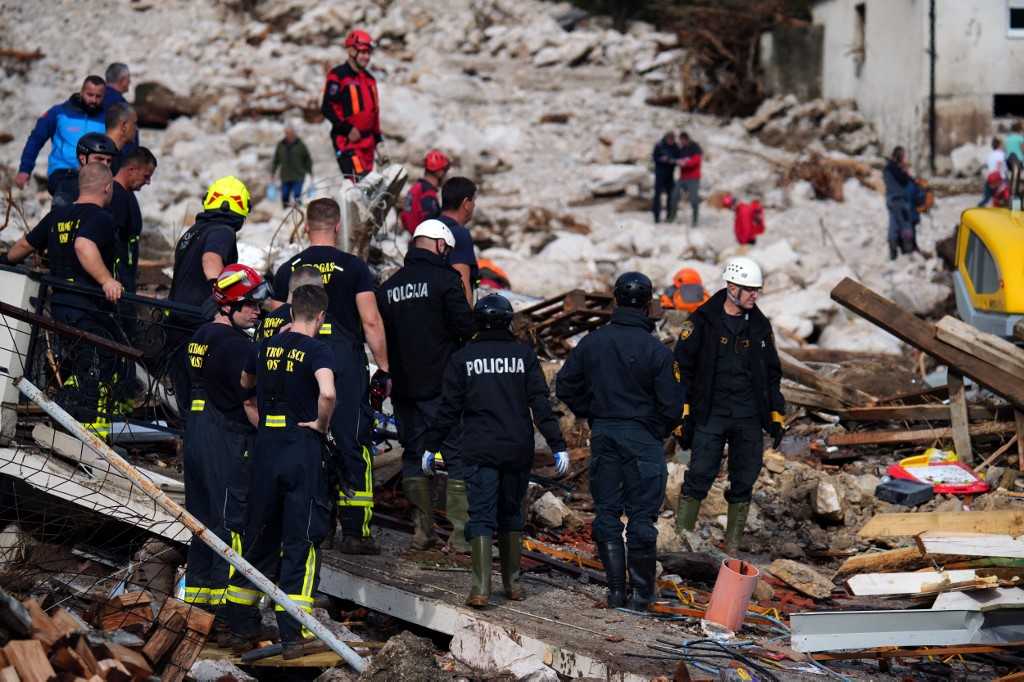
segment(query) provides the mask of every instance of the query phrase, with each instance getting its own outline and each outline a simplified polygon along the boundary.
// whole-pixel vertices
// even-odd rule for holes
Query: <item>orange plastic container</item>
[[[726,559],[722,563],[704,619],[720,624],[735,633],[741,629],[751,597],[756,587],[760,571],[753,565],[738,559]]]

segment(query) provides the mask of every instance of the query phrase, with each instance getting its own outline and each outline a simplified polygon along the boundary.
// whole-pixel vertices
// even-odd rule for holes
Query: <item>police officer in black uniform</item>
[[[403,267],[379,287],[377,295],[388,341],[388,355],[393,382],[391,398],[398,424],[399,437],[403,450],[403,491],[414,507],[415,534],[411,545],[415,549],[427,549],[436,543],[433,527],[430,483],[421,470],[422,439],[427,427],[435,417],[441,401],[442,375],[449,358],[474,332],[473,314],[468,303],[458,273],[447,264],[446,256],[454,248],[455,240],[449,228],[437,219],[423,221],[417,228]],[[454,527],[450,542],[453,548],[465,551],[464,525],[468,514],[464,480],[459,454],[459,430],[452,430],[441,448],[449,479],[447,488],[448,516]]]
[[[226,543],[241,553],[249,478],[247,462],[254,442],[258,415],[254,390],[242,388],[239,379],[244,368],[255,360],[256,347],[247,331],[253,328],[259,319],[261,302],[270,295],[267,285],[256,271],[246,265],[234,264],[224,269],[214,286],[213,297],[219,307],[214,320],[200,327],[187,345],[191,392],[190,410],[186,422],[183,455],[186,509]],[[196,541],[189,544],[185,581],[184,602],[216,609],[223,603],[229,575],[229,565],[204,543]]]
[[[246,529],[243,540],[245,558],[268,577],[276,577],[279,588],[303,609],[311,613],[318,578],[320,558],[319,548],[328,531],[331,502],[321,448],[335,404],[334,359],[329,346],[316,338],[329,301],[322,287],[302,286],[292,293],[290,328],[269,340],[241,375],[242,388],[257,387],[259,423],[252,463]],[[238,571],[232,575],[227,593],[228,619],[233,635],[232,648],[242,649],[260,638],[257,603],[261,593]],[[306,636],[296,619],[279,609],[277,619],[285,656],[291,657],[301,650]]]
[[[718,475],[725,445],[729,447],[728,470],[730,485],[725,495],[728,505],[725,550],[730,553],[736,551],[746,523],[753,489],[763,462],[763,430],[769,433],[776,448],[782,440],[785,404],[780,388],[781,369],[770,322],[755,304],[764,280],[758,263],[744,256],[728,260],[723,275],[726,286],[695,311],[681,331],[674,353],[682,373],[684,389],[684,418],[679,436],[680,444],[684,449],[692,448],[691,461],[685,475],[677,510],[677,530],[694,530],[701,503]]]
[[[63,281],[97,290],[96,296],[56,287],[51,298],[51,313],[55,319],[85,331],[120,342],[124,339],[111,314],[124,289],[114,276],[115,236],[112,218],[105,208],[109,205],[113,191],[113,180],[108,166],[100,163],[89,163],[78,173],[79,193],[77,202],[55,207],[24,237],[17,241],[3,260],[7,264],[17,264],[34,251],[47,252],[51,275]],[[110,352],[98,347],[88,352],[77,346],[63,352],[62,365],[65,371],[64,387],[57,401],[102,439],[109,436],[112,405],[111,386],[119,367],[118,361]]]
[[[204,211],[197,215],[194,223],[180,238],[175,248],[173,272],[169,301],[205,309],[199,317],[179,312],[171,315],[166,346],[170,351],[167,372],[173,385],[180,416],[184,419],[189,409],[190,388],[186,347],[187,341],[203,322],[212,318],[213,310],[211,295],[215,281],[225,267],[238,261],[236,234],[242,227],[250,209],[250,195],[245,185],[233,176],[224,176],[210,185],[203,203]]]
[[[648,315],[653,293],[651,281],[639,272],[628,272],[619,277],[613,290],[617,306],[608,325],[589,333],[572,351],[556,379],[556,395],[580,418],[587,418],[591,427],[590,484],[596,510],[592,533],[608,577],[608,607],[625,606],[626,557],[622,539],[621,514],[627,513],[628,570],[632,593],[630,608],[644,611],[656,593],[655,584],[657,531],[655,524],[663,500],[667,475],[662,443],[678,422],[682,404],[679,376],[670,351],[651,333],[655,325]]]
[[[509,330],[514,310],[506,298],[493,293],[478,301],[473,311],[478,331],[470,343],[452,355],[445,370],[441,405],[424,438],[423,471],[431,473],[435,452],[441,449],[446,435],[461,422],[463,430],[462,464],[468,488],[469,520],[464,532],[472,551],[473,585],[466,605],[481,608],[488,604],[491,588],[491,539],[497,535],[504,590],[507,600],[520,601],[524,599],[519,580],[524,500],[534,453],[533,422],[537,425],[554,454],[558,475],[564,474],[569,463],[565,442],[550,404],[548,387],[533,347],[517,341]]]
[[[341,552],[353,554],[378,554],[380,550],[371,533],[371,522],[373,513],[372,436],[373,415],[369,400],[370,389],[383,399],[390,390],[386,339],[374,291],[375,281],[365,262],[356,256],[335,248],[340,224],[340,208],[334,199],[323,198],[312,201],[307,210],[306,229],[311,246],[286,261],[278,270],[274,278],[275,286],[283,296],[287,295],[291,274],[298,268],[314,268],[321,273],[324,288],[329,298],[328,314],[331,319],[323,325],[318,338],[328,342],[336,356],[335,377],[338,406],[332,419],[331,432],[341,454],[348,484],[337,496],[343,538],[338,547]],[[371,382],[365,349],[367,342],[378,366]]]

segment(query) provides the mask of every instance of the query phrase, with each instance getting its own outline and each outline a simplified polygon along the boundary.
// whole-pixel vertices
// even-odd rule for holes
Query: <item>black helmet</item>
[[[619,306],[637,308],[643,308],[652,300],[653,288],[651,280],[645,275],[639,272],[628,272],[621,275],[616,281],[614,288],[614,297]]]
[[[87,160],[91,154],[103,154],[112,156],[117,156],[119,151],[114,142],[107,136],[101,133],[88,133],[79,138],[76,148],[76,153],[85,156]]]
[[[490,294],[479,300],[474,306],[474,316],[478,328],[483,330],[492,329],[507,329],[511,324],[514,312],[511,303],[504,297],[498,294]]]

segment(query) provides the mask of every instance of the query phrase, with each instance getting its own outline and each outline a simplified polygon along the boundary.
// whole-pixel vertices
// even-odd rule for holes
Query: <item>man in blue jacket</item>
[[[37,157],[46,142],[50,140],[51,148],[48,159],[48,191],[54,198],[54,206],[72,202],[77,192],[77,178],[79,165],[75,148],[80,138],[89,132],[104,133],[106,128],[102,105],[106,83],[100,76],[90,75],[84,81],[81,90],[62,103],[52,107],[38,119],[24,147],[15,183],[20,189],[27,185]]]

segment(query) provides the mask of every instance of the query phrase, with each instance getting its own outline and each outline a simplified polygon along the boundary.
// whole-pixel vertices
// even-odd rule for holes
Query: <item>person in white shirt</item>
[[[1006,174],[1006,157],[1002,147],[1002,141],[997,137],[992,139],[991,146],[991,150],[986,159],[986,173],[983,191],[983,196],[977,207],[984,207],[991,200]]]

